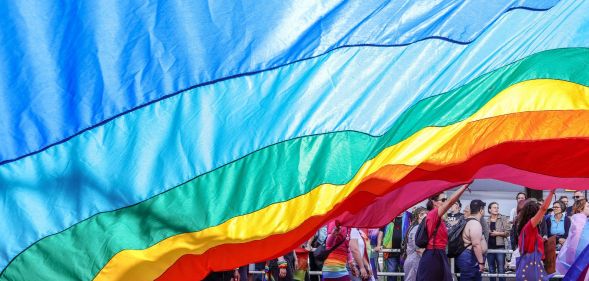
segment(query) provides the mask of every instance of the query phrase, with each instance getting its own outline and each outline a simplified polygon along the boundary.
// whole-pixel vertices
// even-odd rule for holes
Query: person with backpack
[[[415,243],[415,238],[419,225],[427,214],[427,209],[423,207],[419,207],[414,210],[411,220],[411,225],[408,230],[405,236],[405,240],[402,248],[405,248],[406,257],[403,265],[405,276],[405,281],[415,281],[419,264],[420,259],[424,249],[417,247]]]
[[[482,200],[475,199],[470,202],[470,208],[471,212],[470,216],[466,218],[466,222],[459,236],[462,240],[462,247],[461,252],[456,259],[456,263],[460,276],[459,281],[478,281],[482,280],[482,274],[485,264],[483,255],[487,249],[486,239],[484,238],[482,225],[480,221],[484,214],[484,208],[486,204]]]
[[[448,231],[443,221],[442,217],[449,209],[460,197],[464,192],[468,188],[469,184],[464,184],[455,192],[449,201],[444,193],[437,194],[429,198],[427,204],[428,213],[425,219],[420,225],[416,235],[416,245],[419,246],[425,244],[425,250],[419,263],[416,281],[429,281],[433,280],[446,281],[452,281],[452,275],[446,251],[446,247],[448,242]],[[427,242],[423,243],[424,237]]]
[[[324,225],[317,231],[313,237],[308,240],[306,244],[305,249],[310,252],[309,257],[309,263],[310,271],[322,271],[323,263],[324,260],[319,260],[315,258],[315,250],[320,247],[325,248],[325,244],[328,233],[327,230],[327,225]],[[314,275],[309,278],[313,281],[320,281],[321,279],[319,275]]]
[[[351,281],[350,274],[347,268],[354,268],[354,258],[351,254],[350,245],[350,235],[351,229],[340,225],[338,221],[333,221],[327,225],[328,234],[325,247],[318,247],[315,251],[315,259],[320,260],[324,260],[322,271],[322,280],[326,281],[330,280],[337,281]],[[365,270],[361,272],[361,276],[367,277],[369,273]],[[356,261],[356,264],[363,264],[363,261]]]

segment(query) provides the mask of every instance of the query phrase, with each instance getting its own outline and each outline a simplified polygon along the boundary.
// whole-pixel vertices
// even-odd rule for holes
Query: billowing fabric
[[[589,1],[362,1],[315,1],[268,3],[251,1],[191,2],[129,2],[71,3],[14,1],[3,6],[0,29],[0,167],[0,280],[179,280],[204,278],[208,272],[225,270],[254,261],[267,260],[288,251],[334,217],[348,226],[381,227],[406,208],[434,193],[479,178],[492,178],[536,188],[576,188],[589,184],[589,129],[585,122],[589,119]]]

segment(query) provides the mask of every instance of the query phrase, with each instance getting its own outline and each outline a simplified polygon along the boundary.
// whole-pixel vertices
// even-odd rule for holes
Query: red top
[[[544,245],[543,240],[539,233],[538,228],[532,225],[530,220],[523,228],[519,236],[519,246],[523,253],[533,253],[535,249],[535,245],[537,245],[537,249],[542,255],[542,259],[544,259]]]
[[[428,244],[427,249],[440,249],[445,250],[448,243],[448,232],[445,223],[441,222],[441,218],[438,215],[438,208],[436,208],[430,211],[429,211],[426,217],[426,223],[428,234],[429,240]],[[434,238],[434,231],[439,222],[438,232]]]

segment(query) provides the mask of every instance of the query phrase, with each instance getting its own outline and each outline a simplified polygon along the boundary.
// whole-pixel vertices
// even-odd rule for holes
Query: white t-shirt
[[[516,210],[518,209],[514,208],[513,208],[510,213],[510,220],[512,223],[515,219],[517,214],[516,215]]]
[[[350,234],[350,239],[356,239],[358,243],[359,247],[360,254],[362,258],[364,258],[365,250],[366,252],[365,247],[366,247],[365,242],[361,235],[360,231],[356,228],[352,228]]]
[[[358,243],[360,254],[362,259],[364,259],[364,257],[366,250],[366,245],[364,240],[360,232],[357,228],[352,228],[350,232],[350,240],[356,239]],[[371,275],[369,279],[371,281],[375,281],[375,279],[373,275]],[[375,270],[373,269],[372,269],[373,271]]]

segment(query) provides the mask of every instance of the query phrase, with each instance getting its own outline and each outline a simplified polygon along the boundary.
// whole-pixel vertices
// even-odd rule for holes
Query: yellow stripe
[[[471,117],[461,122],[445,127],[431,127],[425,128],[404,141],[385,149],[372,160],[365,163],[360,170],[348,184],[341,186],[327,184],[321,185],[306,194],[285,202],[274,204],[253,213],[233,218],[220,225],[196,232],[180,234],[166,239],[144,250],[126,250],[115,255],[96,277],[95,280],[152,280],[158,277],[181,256],[187,254],[201,254],[213,247],[224,244],[239,243],[262,239],[272,234],[286,233],[298,227],[309,217],[324,215],[347,197],[364,178],[384,166],[398,164],[417,165],[427,160],[449,141],[456,137],[469,122],[506,114],[530,111],[563,110],[589,110],[589,88],[573,83],[556,80],[533,80],[517,84],[501,92]],[[526,133],[522,131],[520,136],[512,136],[515,138],[526,139]],[[467,160],[451,158],[455,163]],[[463,158],[473,154],[462,153]],[[405,175],[395,175],[396,178],[401,178]],[[556,137],[566,137],[561,134]],[[278,218],[289,218],[284,220]]]

